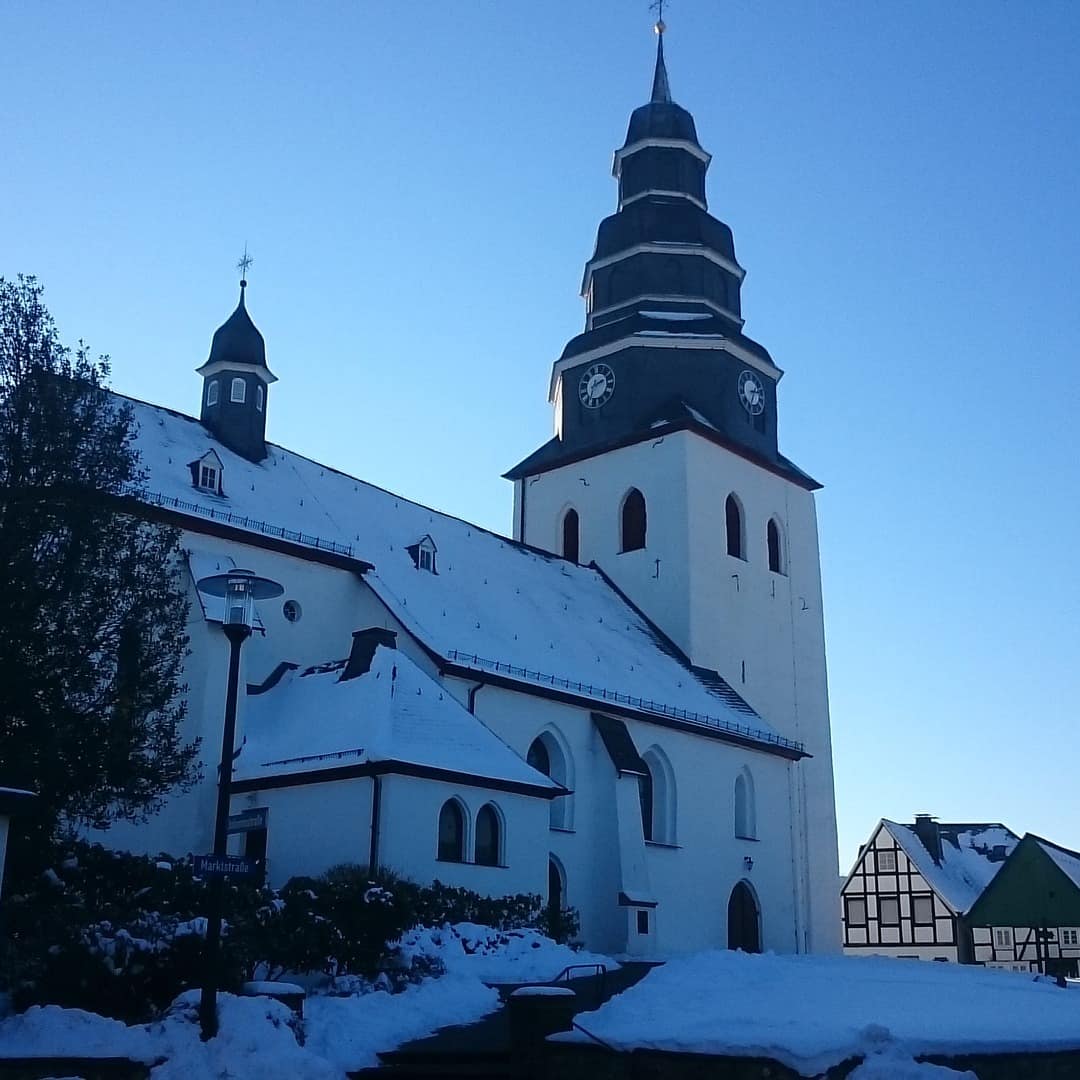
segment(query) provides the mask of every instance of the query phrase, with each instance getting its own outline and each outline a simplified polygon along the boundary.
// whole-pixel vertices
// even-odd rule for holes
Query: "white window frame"
[[[213,406],[218,404],[219,400],[219,384],[217,379],[212,379],[207,385],[207,389],[206,402],[207,406]]]
[[[246,381],[240,377],[235,377],[231,380],[230,391],[230,402],[242,404],[246,402]]]

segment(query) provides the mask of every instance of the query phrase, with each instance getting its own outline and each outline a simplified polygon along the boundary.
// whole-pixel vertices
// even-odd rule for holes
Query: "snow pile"
[[[555,942],[533,929],[498,930],[468,922],[436,928],[418,927],[402,937],[399,948],[407,963],[418,955],[440,960],[447,972],[472,976],[488,983],[520,983],[552,980],[568,967],[578,965],[603,964],[609,971],[618,968],[619,964],[608,956],[581,951]]]
[[[449,975],[409,987],[400,994],[374,993],[348,997],[317,996],[308,999],[305,1009],[306,1050],[330,1061],[339,1070],[348,1071],[377,1066],[377,1053],[392,1050],[406,1042],[427,1036],[440,1027],[473,1023],[500,1006],[498,992],[471,975]]]
[[[594,1012],[577,1016],[578,1025],[616,1049],[644,1048],[721,1055],[771,1057],[801,1072],[816,1074],[854,1056],[903,1053],[908,1059],[929,1054],[994,1053],[1080,1049],[1080,995],[1014,973],[967,966],[878,958],[751,955],[716,951],[673,960]],[[878,1062],[871,1056],[865,1080],[876,1080]],[[576,1031],[555,1038],[568,1041],[591,1041]]]

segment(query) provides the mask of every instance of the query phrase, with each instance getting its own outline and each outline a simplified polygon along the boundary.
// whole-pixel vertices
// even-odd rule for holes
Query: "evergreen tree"
[[[187,648],[187,602],[177,530],[148,521],[128,495],[145,481],[134,444],[135,422],[131,408],[107,391],[108,358],[93,359],[82,342],[74,352],[62,346],[36,279],[21,276],[14,282],[0,278],[0,785],[28,788],[38,793],[36,821],[23,821],[23,835],[82,825],[104,827],[119,819],[141,820],[156,810],[172,787],[190,787],[198,775],[198,744],[184,742],[181,728],[185,713],[181,675]]]

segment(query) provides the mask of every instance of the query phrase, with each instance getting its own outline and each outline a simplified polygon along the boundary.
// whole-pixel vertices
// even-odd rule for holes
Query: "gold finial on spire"
[[[248,269],[254,260],[249,256],[246,243],[245,241],[244,253],[242,257],[236,265],[241,274],[241,287],[245,288],[247,284],[246,278]]]

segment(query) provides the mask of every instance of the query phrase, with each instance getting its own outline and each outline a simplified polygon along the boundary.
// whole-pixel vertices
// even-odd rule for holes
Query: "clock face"
[[[583,405],[587,408],[593,409],[601,407],[609,401],[614,393],[615,381],[614,372],[607,364],[597,363],[588,367],[581,377],[579,384],[579,397]]]
[[[766,398],[764,387],[760,378],[754,373],[745,369],[740,375],[738,381],[738,391],[740,399],[744,407],[750,414],[755,416],[760,414],[764,411]]]

